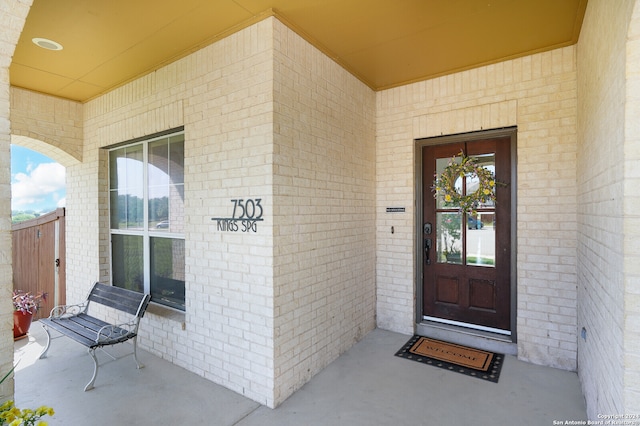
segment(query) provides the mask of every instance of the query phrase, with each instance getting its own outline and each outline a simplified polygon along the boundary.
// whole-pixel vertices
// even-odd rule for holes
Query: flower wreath
[[[467,213],[475,214],[475,209],[482,203],[486,203],[490,201],[495,202],[496,198],[495,190],[496,182],[494,174],[487,169],[477,164],[472,158],[465,156],[463,152],[460,152],[461,161],[457,163],[456,156],[452,157],[447,166],[438,178],[437,175],[432,188],[435,197],[442,195],[446,206],[459,206],[460,211]],[[473,178],[474,176],[478,178],[479,184],[477,190],[467,195],[463,195],[455,189],[455,182],[459,177],[464,179],[466,176]]]

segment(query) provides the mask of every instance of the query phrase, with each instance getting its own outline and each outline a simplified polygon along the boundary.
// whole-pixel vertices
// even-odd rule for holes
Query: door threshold
[[[502,335],[511,336],[511,331],[494,328],[475,324],[467,323],[456,321],[433,317],[424,316],[422,321],[458,326],[462,328],[466,328],[471,329],[477,331],[482,331],[487,332],[491,334],[497,334]]]
[[[456,325],[442,323],[433,321],[424,320],[416,325],[416,334],[422,336],[489,351],[501,353],[508,355],[517,355],[517,345],[513,340],[513,336],[496,333],[464,327]]]

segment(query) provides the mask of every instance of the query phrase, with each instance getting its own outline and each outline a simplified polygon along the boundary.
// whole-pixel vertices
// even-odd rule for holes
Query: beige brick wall
[[[637,199],[638,175],[638,58],[640,51],[638,40],[638,15],[631,21],[635,0],[620,1],[615,9],[607,0],[592,0],[588,5],[578,46],[578,85],[579,107],[578,138],[579,142],[578,171],[580,182],[578,189],[579,210],[578,267],[579,296],[578,327],[586,330],[586,339],[579,339],[579,371],[590,419],[596,419],[598,414],[619,413],[638,413],[640,384],[638,373],[640,367],[638,330],[639,320],[638,260]]]
[[[109,251],[107,203],[107,152],[99,148],[179,126],[185,125],[185,169],[186,315],[157,314],[157,309],[146,315],[141,328],[140,346],[172,362],[266,405],[273,405],[273,349],[272,188],[272,143],[273,133],[272,94],[273,65],[271,20],[266,20],[232,35],[193,54],[85,104],[83,164],[68,168],[68,276],[70,298],[83,298],[93,279],[109,280]],[[230,217],[233,210],[231,199],[262,198],[265,221],[257,224],[257,233],[224,232],[217,229],[212,217]]]
[[[275,21],[274,143],[274,257],[275,357],[276,403],[281,402],[375,327],[375,93],[330,59],[279,22]]]
[[[153,308],[141,326],[141,347],[270,407],[278,404],[375,326],[375,290],[374,219],[375,175],[374,122],[375,96],[373,92],[274,18],[270,18],[85,104],[83,163],[68,168],[68,298],[82,300],[93,280],[109,281],[109,242],[106,188],[107,152],[99,148],[177,126],[185,125],[185,165],[186,315],[163,315]],[[264,214],[255,232],[227,232],[219,230],[211,217],[230,217],[234,208],[231,199],[260,199]],[[274,82],[274,68],[278,69],[278,80]]]
[[[83,130],[82,123],[83,117],[81,103],[71,101],[51,96],[47,96],[19,88],[11,87],[11,129],[12,143],[20,145],[37,151],[51,158],[65,166],[76,164],[82,160],[82,152]]]
[[[10,115],[9,66],[27,15],[32,4],[32,0],[0,0],[0,24],[2,28],[2,34],[0,38],[0,171],[0,197],[3,201],[0,205],[0,379],[11,369],[13,362],[13,337],[12,333],[13,323],[11,299],[11,294],[13,286],[12,275],[11,207],[9,201],[11,197],[10,176],[10,144],[11,140]],[[0,387],[0,402],[13,396],[13,379],[9,378]]]
[[[474,131],[518,125],[517,160],[517,301],[518,357],[524,360],[567,369],[576,368],[576,116],[576,48],[567,47],[380,92],[377,96],[377,311],[379,327],[409,334],[413,332],[415,322],[416,270],[414,202],[416,177],[414,173],[414,138]],[[406,213],[390,215],[384,213],[387,206],[406,206]],[[388,231],[394,225],[396,232],[392,236]]]

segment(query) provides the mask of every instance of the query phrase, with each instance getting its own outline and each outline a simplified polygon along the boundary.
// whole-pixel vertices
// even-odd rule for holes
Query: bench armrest
[[[71,305],[59,305],[54,307],[51,311],[49,317],[51,319],[57,319],[73,317],[85,312],[88,306],[87,302],[83,302],[83,303]]]
[[[96,343],[106,345],[120,342],[129,338],[131,333],[137,333],[137,329],[138,325],[137,322],[131,322],[115,325],[109,324],[102,327],[97,331],[95,341]]]

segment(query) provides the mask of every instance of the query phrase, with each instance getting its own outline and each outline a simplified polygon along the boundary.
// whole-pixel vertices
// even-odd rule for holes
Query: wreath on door
[[[432,189],[434,193],[434,197],[442,196],[445,206],[458,206],[460,211],[476,215],[476,210],[481,204],[485,204],[496,200],[495,188],[496,184],[495,175],[489,170],[477,164],[473,158],[466,156],[461,151],[458,155],[451,158],[447,166],[439,176],[436,175]],[[455,184],[458,178],[464,179],[467,177],[472,178],[477,177],[478,181],[478,188],[471,193],[464,195],[456,189]]]

